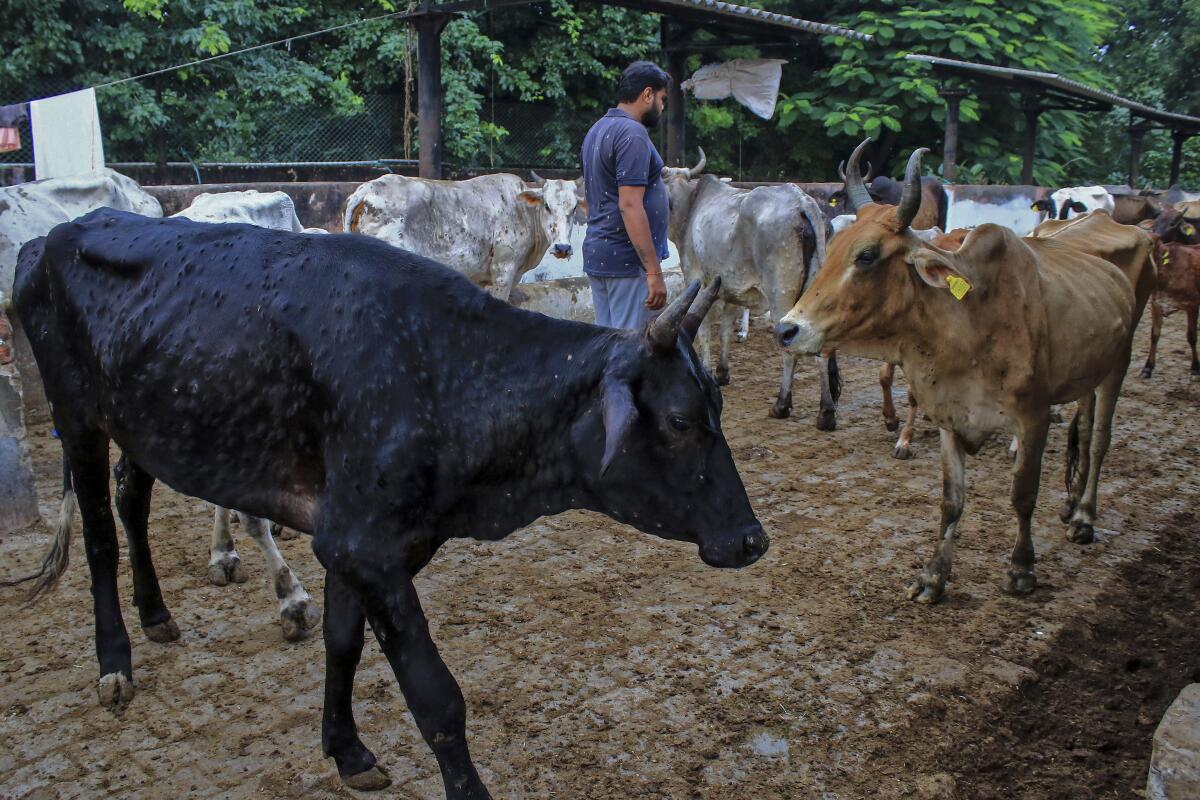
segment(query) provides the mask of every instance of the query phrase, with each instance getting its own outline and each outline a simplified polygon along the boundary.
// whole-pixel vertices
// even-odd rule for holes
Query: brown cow
[[[1155,367],[1157,346],[1164,317],[1180,309],[1185,310],[1187,317],[1187,339],[1192,355],[1190,372],[1194,376],[1200,376],[1200,361],[1197,357],[1197,323],[1200,310],[1200,246],[1160,242],[1155,244],[1155,257],[1158,267],[1157,287],[1151,305],[1151,329],[1149,354],[1141,373],[1142,378],[1151,378]]]
[[[1154,219],[1169,205],[1149,195],[1115,195],[1112,216],[1114,220],[1122,224],[1135,225],[1144,220]]]
[[[1139,223],[1140,227],[1151,232],[1156,239],[1167,243],[1200,244],[1200,216],[1194,217],[1185,216],[1183,212],[1176,208],[1172,207],[1163,210],[1159,216],[1152,220],[1147,220]]]
[[[1130,358],[1133,332],[1154,284],[1150,239],[1138,229],[1117,224],[1106,215],[1091,215],[1076,222],[1075,232],[1128,251],[1126,271],[1054,238],[1020,238],[1006,228],[986,223],[970,232],[959,251],[948,251],[921,240],[908,229],[918,207],[921,148],[909,160],[905,191],[897,207],[872,204],[855,170],[848,170],[851,199],[859,210],[857,220],[830,243],[825,264],[812,285],[775,329],[779,343],[798,353],[815,353],[826,347],[900,364],[928,414],[940,428],[944,480],[941,527],[936,552],[907,593],[910,599],[931,604],[941,598],[951,574],[956,533],[963,506],[965,454],[975,453],[995,430],[1015,432],[1020,443],[1011,495],[1020,526],[1003,587],[1012,594],[1029,593],[1036,585],[1031,527],[1052,403],[1079,401],[1068,458],[1071,539],[1082,544],[1093,540],[1098,477],[1110,438],[1112,416]]]

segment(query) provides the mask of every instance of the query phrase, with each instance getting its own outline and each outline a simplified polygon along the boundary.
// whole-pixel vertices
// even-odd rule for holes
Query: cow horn
[[[540,176],[536,171],[532,170],[530,171],[531,177],[531,184],[536,187],[542,187],[545,183],[545,179]]]
[[[844,177],[844,190],[856,212],[874,203],[864,183],[859,167],[860,159],[871,139],[865,139],[855,148],[846,164],[846,169],[843,173]]]
[[[675,348],[681,325],[692,303],[700,291],[700,283],[698,279],[691,283],[684,292],[662,311],[651,323],[647,332],[647,337],[654,350],[661,352],[672,352]]]
[[[703,321],[719,293],[722,281],[721,277],[717,275],[692,304],[680,327],[681,333],[687,338],[689,342],[694,340]]]
[[[929,148],[919,148],[911,154],[906,170],[905,182],[900,201],[896,210],[896,215],[902,230],[908,228],[920,208],[922,191],[921,182],[921,160],[925,153],[929,152]]]
[[[838,174],[839,178],[844,184],[846,179],[845,169],[845,161],[840,161],[838,167]],[[871,161],[866,161],[867,173],[864,182],[870,182],[872,178],[874,169]]]
[[[688,173],[690,178],[698,178],[703,172],[707,163],[706,155],[702,147],[698,147],[699,156],[700,160],[695,166],[690,168]]]

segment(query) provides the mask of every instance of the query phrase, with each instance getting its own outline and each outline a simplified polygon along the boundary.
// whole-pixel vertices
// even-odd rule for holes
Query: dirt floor
[[[1088,798],[1137,796],[1144,785],[1153,728],[1180,687],[1200,678],[1200,561],[1196,504],[1200,494],[1200,384],[1189,381],[1181,317],[1170,317],[1154,380],[1137,378],[1146,339],[1142,330],[1101,486],[1102,516],[1094,545],[1073,545],[1058,521],[1066,424],[1053,425],[1035,526],[1040,586],[1028,599],[1008,598],[998,587],[1016,527],[1008,502],[1010,463],[999,440],[968,462],[969,493],[954,578],[944,603],[933,608],[906,603],[903,591],[933,547],[940,491],[936,429],[921,421],[911,462],[896,461],[880,418],[876,364],[844,360],[846,390],[836,433],[814,430],[817,384],[809,365],[797,376],[797,416],[782,422],[766,417],[778,377],[779,356],[761,325],[735,352],[723,423],[756,510],[774,539],[767,558],[745,571],[705,568],[692,547],[656,540],[594,514],[570,513],[541,521],[501,543],[452,542],[417,580],[436,640],[468,699],[471,751],[496,798]],[[209,507],[159,487],[151,519],[156,563],[183,640],[166,646],[150,643],[138,629],[126,564],[121,588],[133,645],[137,698],[121,720],[98,708],[88,577],[78,537],[69,574],[55,595],[27,610],[18,591],[0,591],[0,797],[346,797],[333,765],[320,753],[323,647],[319,635],[295,645],[283,642],[262,558],[245,538],[238,541],[250,582],[218,588],[206,583]],[[397,782],[385,797],[442,798],[439,773],[375,644],[369,641],[355,691],[363,737]],[[38,563],[47,535],[39,529],[0,539],[0,575],[18,575]],[[59,448],[42,427],[32,432],[43,512],[55,511]],[[280,546],[315,598],[321,598],[321,572],[303,537]]]

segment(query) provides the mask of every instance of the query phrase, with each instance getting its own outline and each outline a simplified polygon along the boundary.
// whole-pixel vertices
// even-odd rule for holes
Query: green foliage
[[[688,151],[702,144],[713,170],[743,178],[833,179],[838,163],[861,138],[872,138],[871,161],[897,176],[910,149],[924,145],[941,154],[945,107],[931,69],[902,56],[919,53],[1053,72],[1183,113],[1200,114],[1200,86],[1193,66],[1200,58],[1200,0],[947,0],[933,5],[901,0],[749,0],[753,4],[803,18],[839,24],[875,35],[871,44],[834,36],[809,38],[802,46],[760,53],[788,59],[775,118],[763,122],[733,101],[688,101]],[[390,144],[386,156],[404,156],[403,102],[406,66],[414,66],[416,38],[402,21],[385,20],[102,90],[100,101],[111,159],[275,160],[266,135],[285,128],[299,138],[341,121],[350,129],[367,127]],[[443,32],[444,138],[447,159],[464,164],[576,164],[579,143],[590,124],[610,105],[619,70],[636,58],[660,58],[659,17],[620,8],[547,0],[538,4],[458,15]],[[0,103],[91,85],[407,7],[389,0],[307,4],[289,0],[45,0],[9,0],[0,40]],[[1057,110],[1041,114],[1035,180],[1048,185],[1123,180],[1128,157],[1127,114],[1089,115]],[[1013,182],[1019,179],[1025,120],[1020,96],[981,93],[961,101],[960,181]],[[1167,136],[1157,132],[1147,137],[1144,172],[1160,184],[1165,180],[1170,148]],[[745,45],[705,51],[688,59],[686,73],[713,61],[761,55]],[[1188,143],[1185,177],[1196,184],[1198,139]],[[379,117],[372,99],[386,93],[391,114]],[[696,33],[698,45],[717,41],[711,29]],[[361,158],[348,142],[337,157]]]

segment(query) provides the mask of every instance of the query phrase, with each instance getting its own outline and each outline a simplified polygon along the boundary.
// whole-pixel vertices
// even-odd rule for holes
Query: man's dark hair
[[[618,103],[628,103],[636,101],[643,91],[648,87],[657,92],[670,86],[671,78],[660,66],[648,61],[637,61],[627,67],[622,74],[618,88]]]

